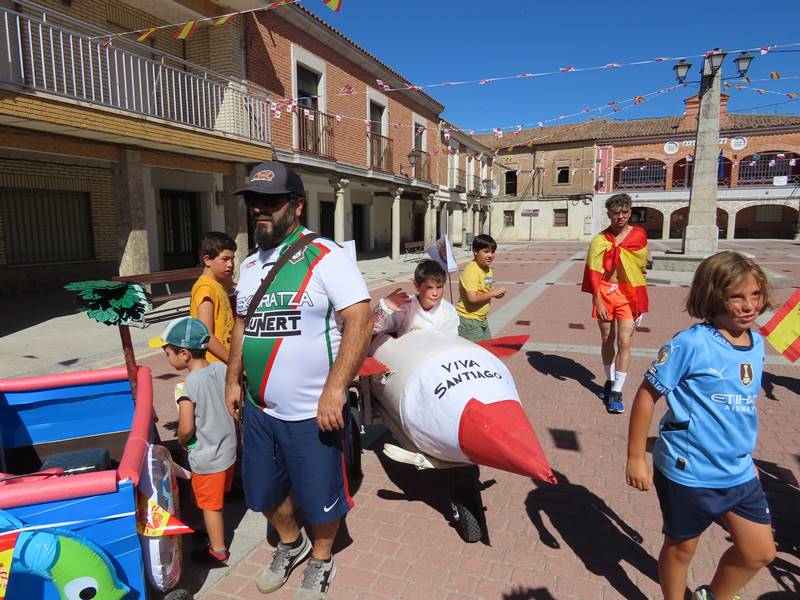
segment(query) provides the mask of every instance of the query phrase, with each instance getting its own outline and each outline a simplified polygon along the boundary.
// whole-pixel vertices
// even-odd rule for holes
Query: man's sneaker
[[[704,585],[700,587],[695,591],[691,597],[691,600],[717,600],[716,596],[712,593],[708,587]],[[733,597],[733,600],[741,600],[741,596],[737,595]]]
[[[610,393],[613,385],[613,381],[607,380],[604,385],[602,390],[597,393],[597,394],[601,399],[606,400]]]
[[[257,589],[263,593],[271,593],[282,587],[287,580],[293,569],[309,555],[312,549],[312,545],[304,530],[301,530],[302,543],[296,549],[280,542],[273,554],[273,558],[270,565],[263,570],[257,582]]]
[[[621,392],[618,392],[611,390],[606,398],[606,402],[607,412],[614,414],[620,414],[624,413],[624,408],[622,394]]]
[[[312,557],[309,561],[303,573],[302,582],[294,596],[294,600],[321,600],[325,598],[336,573],[335,563],[333,557],[328,561],[323,561]]]

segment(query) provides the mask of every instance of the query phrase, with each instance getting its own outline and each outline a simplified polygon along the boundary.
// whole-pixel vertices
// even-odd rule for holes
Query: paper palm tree
[[[145,313],[152,307],[141,284],[130,282],[118,282],[103,280],[90,280],[70,283],[63,287],[78,295],[78,306],[94,320],[109,326],[116,325],[119,330],[126,366],[132,391],[135,398],[136,390],[136,361],[128,325],[132,322],[143,322]]]

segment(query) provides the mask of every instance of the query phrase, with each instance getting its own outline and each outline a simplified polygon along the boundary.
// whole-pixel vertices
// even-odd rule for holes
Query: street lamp
[[[744,77],[749,68],[751,62],[754,56],[746,52],[742,52],[734,61],[736,65],[738,71],[739,77]]]
[[[713,73],[716,73],[720,68],[726,55],[727,54],[718,48],[708,53],[708,59]]]
[[[418,156],[417,151],[413,148],[407,157],[410,165],[413,177],[416,178],[416,172],[415,167],[417,162]]]
[[[687,61],[682,59],[674,65],[673,70],[675,71],[678,83],[683,83],[692,65]]]

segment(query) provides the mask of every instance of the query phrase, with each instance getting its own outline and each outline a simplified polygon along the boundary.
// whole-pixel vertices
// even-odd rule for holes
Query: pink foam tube
[[[137,372],[137,392],[133,422],[117,472],[119,480],[130,479],[137,486],[145,454],[149,445],[150,433],[153,422],[153,397],[152,374],[150,368],[139,366]]]
[[[73,498],[111,493],[117,491],[117,477],[115,471],[99,471],[84,474],[60,477],[53,477],[23,484],[2,486],[0,493],[0,509],[6,509],[20,506],[33,505]]]
[[[19,392],[34,391],[62,387],[100,383],[123,379],[127,379],[127,370],[123,367],[107,369],[55,374],[13,379],[0,379],[0,392]]]

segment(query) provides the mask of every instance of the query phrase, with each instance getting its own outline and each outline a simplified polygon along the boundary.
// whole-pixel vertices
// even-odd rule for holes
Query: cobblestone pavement
[[[420,472],[389,461],[380,454],[380,442],[363,454],[364,478],[354,495],[356,506],[350,513],[337,541],[337,576],[328,597],[348,600],[377,598],[531,600],[658,599],[656,558],[662,539],[660,514],[655,493],[634,492],[623,483],[628,415],[607,415],[596,393],[603,382],[596,326],[591,320],[589,297],[578,290],[586,244],[535,242],[511,247],[498,254],[494,278],[510,290],[505,298],[493,303],[491,324],[495,335],[529,334],[529,344],[508,361],[526,409],[560,482],[555,487],[489,468],[481,468],[490,544],[465,544],[448,522],[448,489],[441,472]],[[800,597],[800,396],[800,366],[792,366],[770,349],[760,404],[761,430],[756,457],[771,503],[779,541],[779,557],[769,569],[762,570],[741,595],[746,599],[778,600]],[[237,564],[206,574],[189,565],[187,576],[204,600],[261,598],[254,581],[273,552],[263,518],[243,511],[240,500],[228,523],[235,540],[249,536],[253,544],[239,553]],[[652,286],[651,311],[634,339],[635,350],[626,390],[627,407],[658,346],[692,322],[680,307],[687,291],[679,286]],[[753,252],[764,266],[800,281],[800,245],[789,242],[767,241],[720,244]],[[725,531],[714,525],[702,540],[690,572],[690,586],[709,582],[717,559],[727,544]],[[159,388],[167,395],[171,376],[156,359],[147,359],[155,367]],[[301,578],[298,569],[274,599],[291,598]],[[776,299],[784,301],[793,290],[779,289]],[[374,297],[397,286],[393,284],[374,292]],[[162,421],[169,421],[168,408],[161,408]]]

